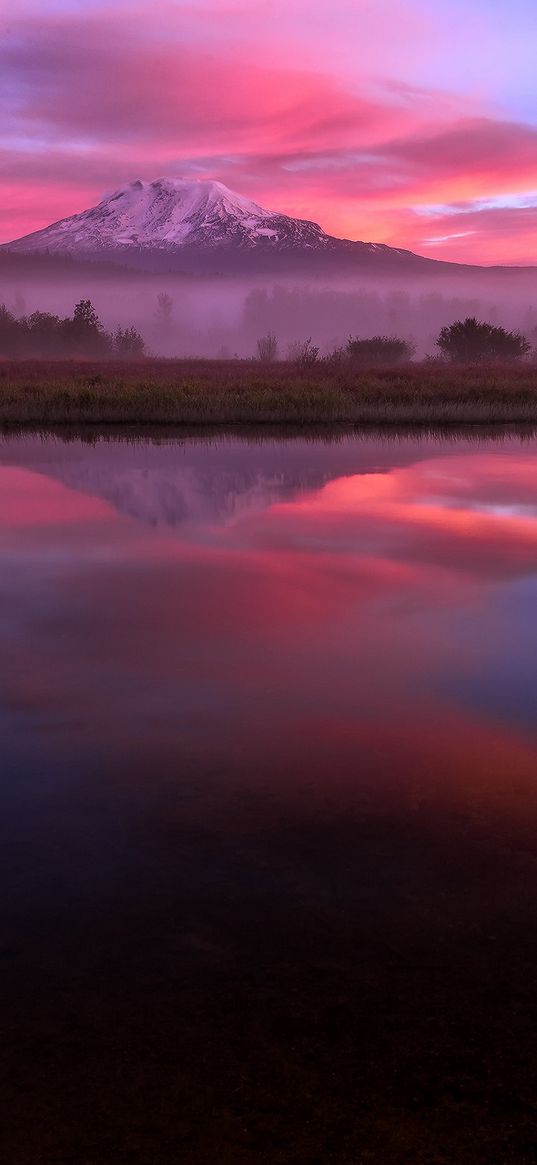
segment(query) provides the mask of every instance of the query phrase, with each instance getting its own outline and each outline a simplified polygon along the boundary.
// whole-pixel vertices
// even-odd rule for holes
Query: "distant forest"
[[[468,359],[485,358],[476,354],[481,345],[491,358],[532,357],[537,347],[537,309],[520,294],[501,300],[498,306],[478,296],[444,295],[435,290],[411,294],[403,289],[374,290],[370,288],[293,286],[254,287],[220,281],[170,281],[168,290],[153,290],[147,283],[91,285],[68,316],[57,310],[58,302],[66,302],[66,287],[14,287],[0,302],[0,358],[16,359],[37,358],[139,359],[143,357],[249,359],[307,364],[319,360],[352,360],[356,363],[394,363],[416,359],[455,359],[453,345],[440,336],[453,325],[470,320],[493,331],[460,338]],[[516,337],[514,342],[502,340],[502,334]]]

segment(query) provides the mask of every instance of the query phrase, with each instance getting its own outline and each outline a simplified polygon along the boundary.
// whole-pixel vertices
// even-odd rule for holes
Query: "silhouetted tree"
[[[100,320],[90,300],[86,298],[75,305],[72,319],[63,321],[62,329],[68,347],[77,354],[88,356],[103,356],[110,352],[112,345],[111,337],[105,332]]]
[[[75,306],[73,313],[73,323],[74,327],[79,329],[81,333],[89,332],[93,333],[100,330],[102,326],[95,310],[90,300],[80,300]]]
[[[121,358],[134,359],[139,359],[143,357],[145,353],[145,341],[134,325],[124,329],[118,327],[114,336],[114,348],[115,354]]]
[[[517,332],[510,332],[500,326],[478,321],[475,317],[468,317],[463,321],[459,320],[451,325],[442,328],[436,342],[443,356],[454,362],[467,363],[484,362],[490,360],[507,360],[520,359],[530,351],[531,345],[524,336]]]
[[[31,355],[36,356],[55,355],[61,353],[64,342],[62,332],[63,324],[59,317],[47,312],[37,311],[19,323],[26,326],[26,333],[24,339],[25,350]]]

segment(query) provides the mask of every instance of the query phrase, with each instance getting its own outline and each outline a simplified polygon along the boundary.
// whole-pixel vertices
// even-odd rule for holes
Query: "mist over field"
[[[278,338],[278,359],[292,358],[297,345],[310,338],[323,355],[345,345],[350,337],[366,338],[375,335],[398,336],[415,344],[415,359],[438,354],[434,344],[441,327],[470,315],[524,333],[533,347],[537,345],[537,271],[484,269],[475,274],[462,267],[460,275],[381,279],[366,274],[357,277],[272,275],[244,277],[152,274],[88,264],[59,264],[59,271],[49,270],[47,263],[7,264],[0,264],[0,302],[19,319],[39,311],[66,317],[80,299],[90,299],[106,329],[113,332],[117,327],[134,326],[142,334],[149,354],[165,357],[249,358],[256,354],[257,339],[270,331]],[[162,296],[168,297],[162,311]]]

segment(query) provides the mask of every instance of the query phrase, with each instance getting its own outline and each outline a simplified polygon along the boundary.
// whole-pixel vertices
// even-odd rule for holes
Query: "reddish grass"
[[[323,362],[305,369],[284,362],[266,366],[251,361],[182,361],[148,360],[132,362],[39,361],[0,361],[0,424],[36,427],[57,424],[169,424],[173,425],[262,424],[480,424],[537,422],[537,366],[524,363],[499,366],[408,365],[395,368],[357,369],[348,364],[332,366]]]

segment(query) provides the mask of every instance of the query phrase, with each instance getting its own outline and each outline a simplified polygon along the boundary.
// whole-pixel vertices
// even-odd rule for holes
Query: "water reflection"
[[[0,691],[5,773],[1,830],[13,878],[7,929],[15,956],[11,993],[24,999],[24,1037],[35,1056],[34,996],[65,1040],[58,989],[71,1010],[97,1005],[135,1057],[152,1044],[163,1105],[152,1135],[149,1119],[133,1142],[134,1160],[146,1161],[165,1132],[174,1162],[183,1133],[191,1160],[266,1160],[267,1118],[301,1162],[321,1143],[369,1144],[371,1161],[401,1160],[436,1146],[435,1125],[448,1088],[444,1070],[429,1062],[433,1092],[416,1127],[408,1113],[425,1086],[402,1032],[410,1022],[424,1053],[429,1022],[443,1056],[448,1025],[463,1025],[450,1044],[456,1074],[475,1071],[464,1066],[463,1029],[474,1017],[489,1065],[523,1091],[500,1030],[484,1032],[499,973],[508,976],[511,996],[525,994],[528,928],[536,926],[533,879],[537,744],[534,717],[537,541],[537,450],[534,442],[417,441],[259,442],[80,443],[28,438],[5,440],[0,449]],[[298,990],[306,1026],[335,1001],[371,1069],[364,1081],[341,1028],[317,1033],[314,1058],[302,1028],[288,1047],[289,1001]],[[321,1109],[299,1136],[290,1112],[279,1125],[280,1077],[255,1085],[261,1059],[283,1057],[280,1070]],[[169,1081],[187,1070],[163,1031],[171,1016],[189,1028],[195,1081],[179,1103]],[[425,1010],[389,977],[403,965],[411,976],[430,965],[446,976],[442,999],[427,979]],[[104,1118],[125,1153],[140,1088],[151,1090],[145,1070],[125,1084],[124,1112]],[[74,1128],[62,1109],[58,1133],[37,1122],[54,1165],[72,1159]],[[117,1068],[117,1047],[103,1051],[103,1020],[92,1015],[85,1027],[96,1038],[94,1071],[108,1086]],[[459,1109],[468,1143],[444,1128],[453,1160],[469,1161],[474,1108]],[[187,1016],[194,994],[204,1015],[225,980],[228,995],[211,1021]],[[358,1088],[374,1114],[374,1136],[355,1120]],[[247,1008],[266,1009],[276,1033],[261,1036]],[[145,998],[147,1024],[117,1004],[120,981],[134,1009]],[[374,1003],[387,1018],[387,1032],[367,1030],[366,1011]],[[19,1159],[20,1126],[11,1133],[12,1160],[32,1160],[31,1136]],[[393,1023],[403,1074],[395,1071],[386,1040]],[[331,1058],[344,1115],[338,1118],[327,1063]],[[212,1115],[201,1132],[195,1115],[200,1094]],[[30,1081],[42,1104],[50,1097],[45,1076]],[[256,1132],[242,1157],[244,1110]],[[60,1056],[60,1082],[74,1069],[69,1050]],[[250,1034],[232,1055],[234,1023]],[[492,1120],[486,1085],[477,1107]],[[498,970],[484,972],[492,941]],[[16,1090],[11,1100],[20,1118],[26,1106]],[[133,960],[150,996],[130,973]],[[79,1066],[75,1094],[84,1109]]]
[[[31,440],[5,442],[0,477],[1,584],[5,705],[16,704],[28,733],[46,737],[47,746],[77,747],[82,732],[90,749],[118,750],[117,766],[141,748],[172,758],[187,744],[228,762],[231,748],[247,773],[266,767],[274,784],[307,738],[315,769],[324,772],[323,749],[339,753],[335,782],[354,771],[354,749],[370,751],[359,782],[379,781],[382,757],[371,737],[374,721],[379,723],[385,754],[392,739],[401,781],[406,756],[410,769],[429,747],[422,729],[461,743],[471,726],[493,765],[500,732],[515,724],[528,730],[520,748],[533,749],[533,720],[529,681],[534,655],[533,581],[537,564],[537,463],[533,447],[510,441],[499,447],[408,442],[399,446],[347,439],[337,445],[221,443],[156,447],[103,442],[92,448]]]

